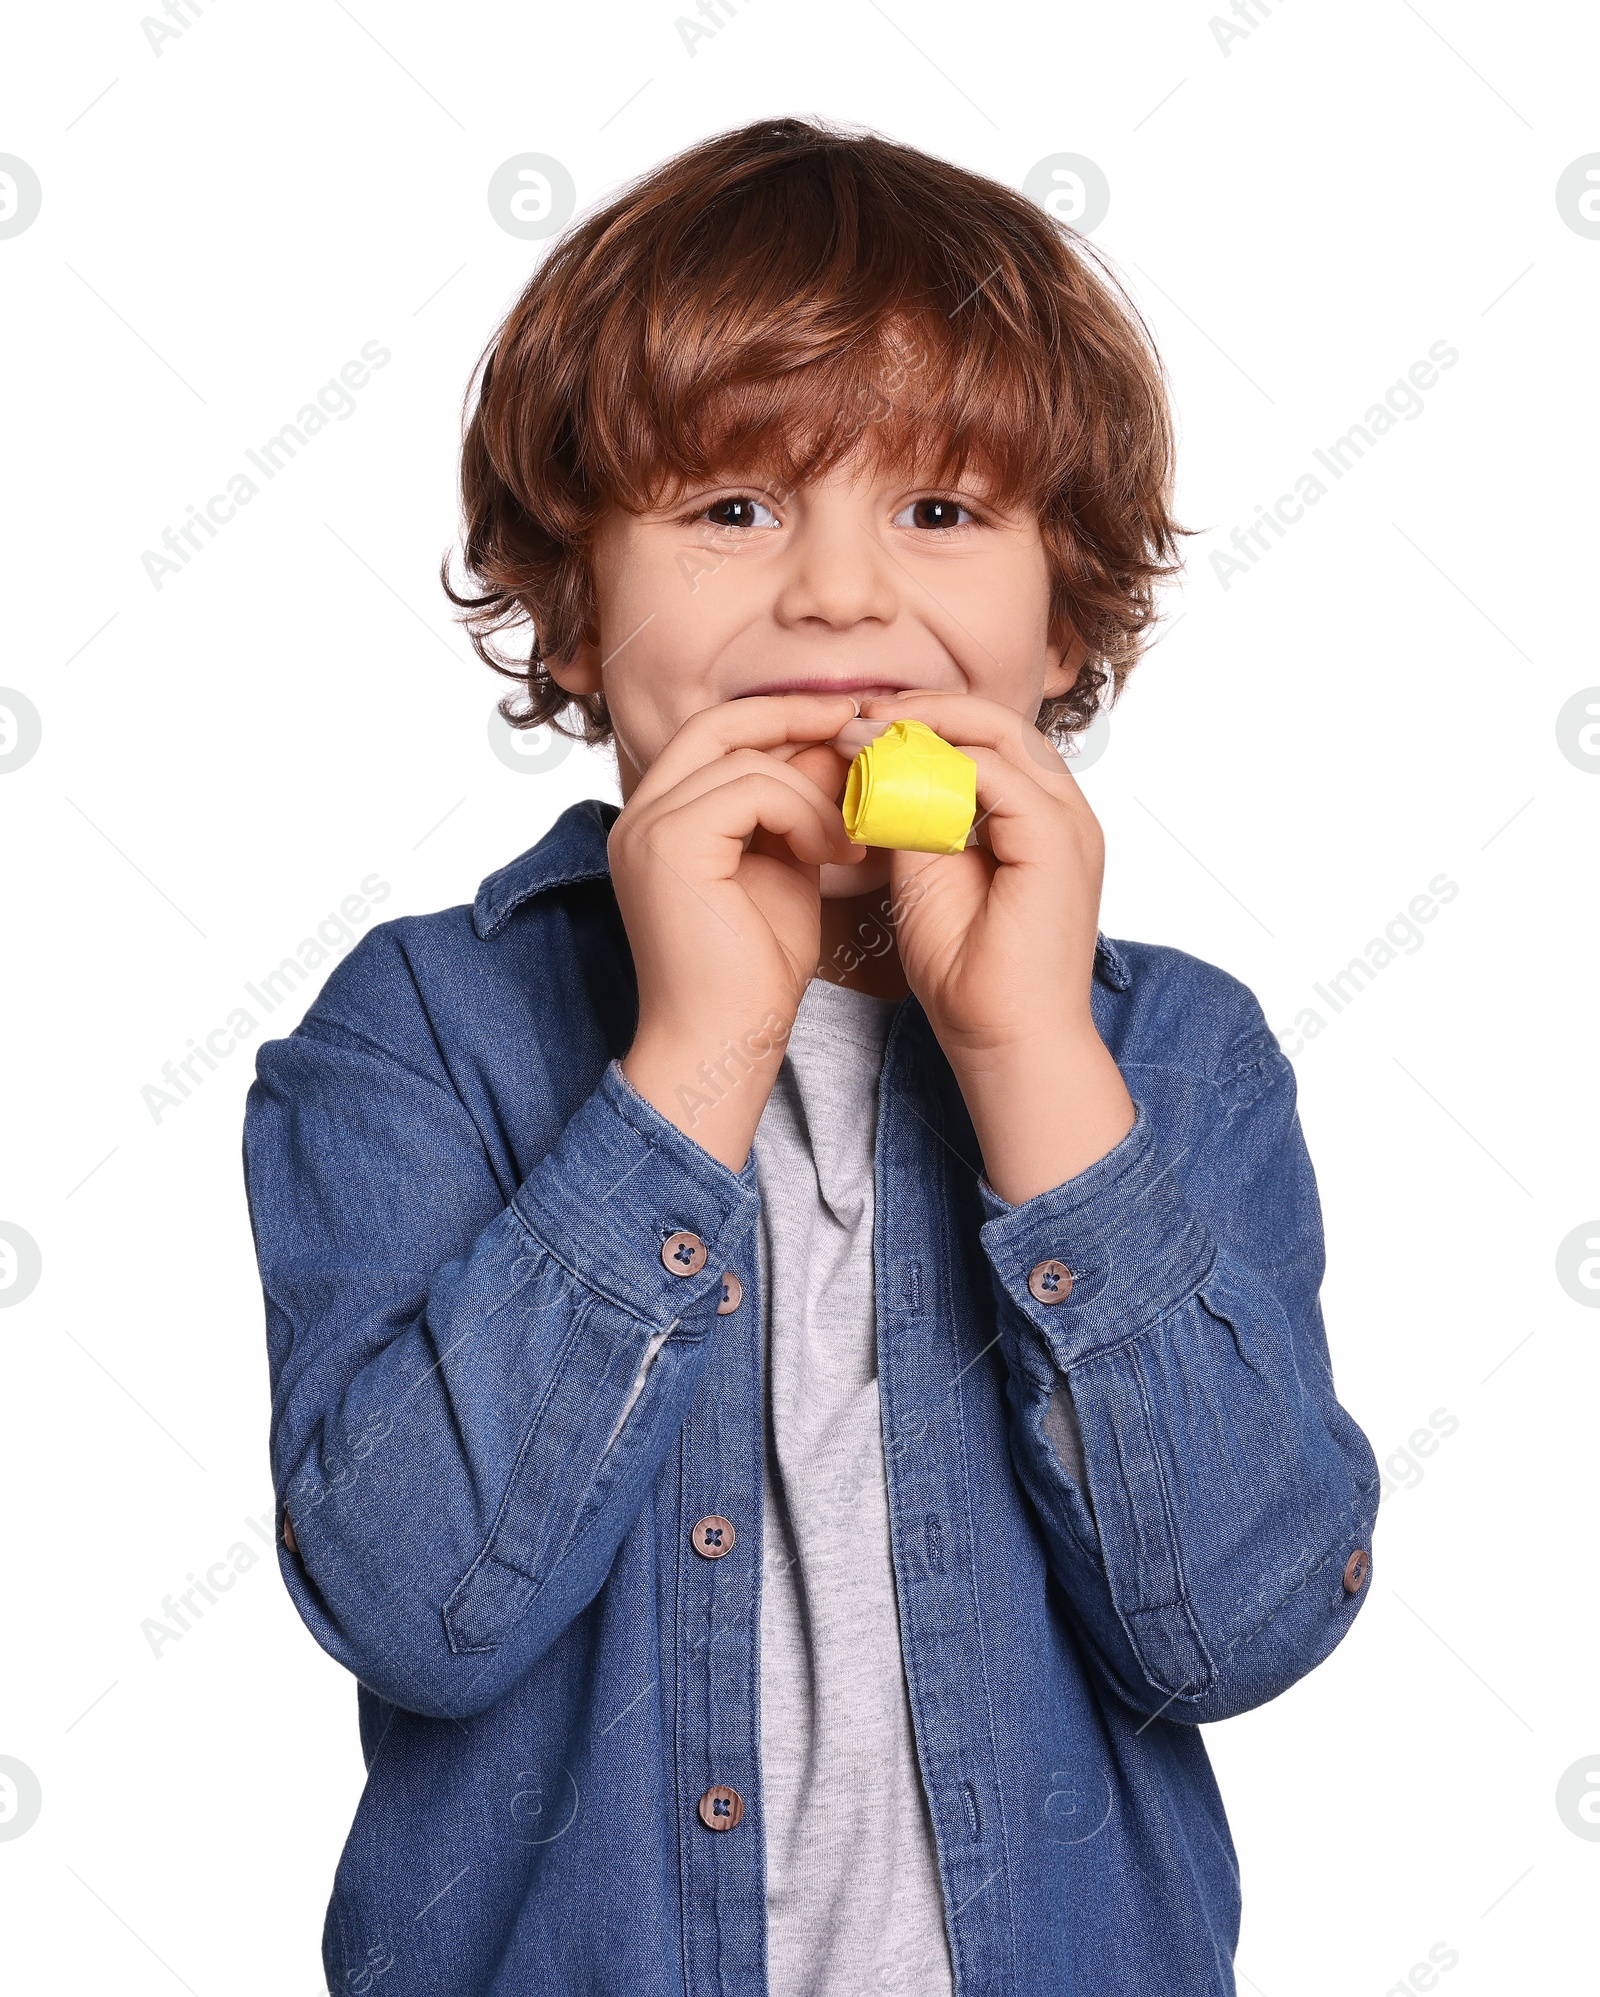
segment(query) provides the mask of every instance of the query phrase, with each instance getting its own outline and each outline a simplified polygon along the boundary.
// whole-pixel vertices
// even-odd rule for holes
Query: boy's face
[[[957,489],[918,484],[901,469],[871,467],[857,457],[786,494],[754,477],[691,488],[672,504],[642,516],[611,509],[591,551],[599,626],[570,658],[548,663],[553,678],[571,693],[604,692],[614,731],[623,801],[684,722],[701,709],[745,696],[820,687],[859,695],[912,687],[973,694],[1007,706],[1032,723],[1043,700],[1071,687],[1082,651],[1064,652],[1048,640],[1049,571],[1033,512],[997,509],[971,472]],[[889,853],[871,850],[859,864],[821,869],[823,895],[860,895],[888,881]],[[804,749],[806,774],[842,794],[845,759],[833,765]]]

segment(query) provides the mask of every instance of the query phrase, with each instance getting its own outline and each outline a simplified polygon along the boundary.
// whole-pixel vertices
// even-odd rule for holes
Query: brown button
[[[706,1791],[699,1800],[698,1813],[703,1823],[713,1831],[725,1831],[734,1827],[741,1821],[743,1813],[743,1800],[736,1790],[726,1785],[716,1785]]]
[[[1060,1260],[1046,1259],[1036,1264],[1030,1272],[1028,1282],[1029,1291],[1041,1304],[1054,1305],[1063,1302],[1070,1294],[1074,1279],[1071,1271]]]
[[[742,1301],[742,1284],[736,1273],[730,1270],[724,1272],[721,1298],[717,1306],[717,1314],[728,1314],[738,1309]]]
[[[1363,1586],[1370,1570],[1370,1556],[1366,1551],[1358,1549],[1350,1555],[1343,1571],[1343,1585],[1346,1592],[1353,1595],[1359,1592]]]
[[[678,1276],[689,1276],[698,1273],[705,1264],[707,1253],[705,1245],[698,1235],[688,1231],[677,1231],[667,1237],[662,1246],[661,1257],[664,1264],[671,1273]]]
[[[285,1511],[283,1517],[283,1536],[284,1544],[291,1553],[297,1553],[297,1545],[288,1513]]]
[[[732,1522],[721,1515],[709,1515],[697,1521],[691,1532],[691,1542],[697,1552],[710,1559],[719,1559],[732,1549],[736,1536]]]

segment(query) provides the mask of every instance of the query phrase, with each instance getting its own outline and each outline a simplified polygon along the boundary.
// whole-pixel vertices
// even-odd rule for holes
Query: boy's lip
[[[912,683],[869,677],[835,678],[822,676],[811,678],[793,678],[769,681],[744,690],[737,698],[795,692],[813,692],[854,694],[873,693],[891,693],[908,690]]]

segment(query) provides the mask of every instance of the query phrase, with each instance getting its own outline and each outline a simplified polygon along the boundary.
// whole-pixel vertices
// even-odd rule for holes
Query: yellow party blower
[[[861,748],[850,765],[841,811],[850,840],[873,847],[953,854],[964,850],[976,815],[976,762],[918,720],[901,718]]]

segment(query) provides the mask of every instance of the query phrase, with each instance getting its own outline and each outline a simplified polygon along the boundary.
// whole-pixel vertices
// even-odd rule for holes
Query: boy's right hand
[[[867,849],[848,841],[839,804],[806,770],[842,781],[849,762],[827,743],[857,711],[850,695],[756,695],[701,710],[688,719],[647,769],[607,838],[612,882],[632,950],[639,990],[639,1027],[621,1068],[629,1083],[669,1120],[735,1172],[743,1168],[793,1021],[821,952],[820,866],[859,862]]]

